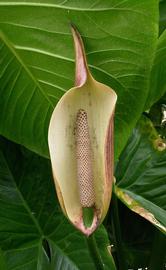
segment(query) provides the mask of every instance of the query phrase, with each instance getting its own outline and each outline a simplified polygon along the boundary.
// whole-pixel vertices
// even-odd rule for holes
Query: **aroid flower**
[[[111,197],[113,178],[113,158],[114,154],[113,143],[113,126],[114,112],[117,96],[115,92],[109,87],[96,81],[92,76],[88,68],[83,44],[80,36],[77,30],[72,27],[76,56],[76,65],[75,86],[66,92],[60,100],[54,110],[50,121],[48,139],[54,180],[59,201],[63,212],[73,225],[86,235],[90,235],[98,226],[103,221],[108,209]],[[87,222],[88,218],[90,219],[88,225]]]

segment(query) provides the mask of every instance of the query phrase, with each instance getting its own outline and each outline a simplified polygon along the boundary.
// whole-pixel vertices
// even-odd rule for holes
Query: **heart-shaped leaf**
[[[155,130],[151,122],[145,118],[142,118],[139,122],[128,142],[128,143],[121,156],[116,169],[117,183],[115,187],[115,194],[133,211],[144,217],[162,231],[166,233],[166,187],[165,183],[166,167],[166,142],[162,140]]]
[[[5,136],[48,158],[47,134],[50,117],[55,105],[64,92],[73,87],[74,69],[74,51],[69,22],[73,22],[77,27],[83,38],[89,66],[94,77],[99,81],[113,88],[118,96],[115,124],[115,146],[116,156],[118,156],[143,109],[148,92],[147,81],[149,75],[157,37],[158,1],[154,0],[102,1],[95,2],[91,0],[85,1],[56,1],[48,0],[37,2],[28,0],[23,2],[19,1],[5,1],[0,1],[0,26],[1,30],[0,53],[1,57],[0,74],[0,93],[1,97],[0,108],[0,132]]]

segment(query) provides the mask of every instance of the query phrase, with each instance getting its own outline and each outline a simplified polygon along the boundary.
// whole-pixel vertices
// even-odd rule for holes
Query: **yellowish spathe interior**
[[[93,157],[93,163],[94,185],[96,198],[96,202],[95,206],[98,208],[102,208],[104,182],[105,174],[104,153],[105,141],[110,118],[114,110],[117,97],[114,91],[110,88],[102,84],[97,82],[93,79],[89,79],[82,87],[76,87],[71,89],[61,98],[54,111],[51,118],[49,130],[49,146],[53,172],[62,194],[66,211],[69,219],[73,222],[77,221],[83,211],[80,203],[78,186],[77,175],[76,145],[75,136],[75,123],[78,110],[82,109],[86,111],[88,117],[88,121]]]

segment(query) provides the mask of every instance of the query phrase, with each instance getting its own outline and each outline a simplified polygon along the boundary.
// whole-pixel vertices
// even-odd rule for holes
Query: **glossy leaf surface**
[[[139,122],[128,142],[127,146],[121,155],[119,162],[116,169],[116,173],[117,183],[115,187],[115,192],[119,198],[124,203],[133,211],[144,217],[162,231],[166,233],[166,187],[165,183],[166,167],[166,142],[162,140],[154,129],[151,122],[145,118],[142,118]]]
[[[74,76],[74,49],[69,25],[71,21],[76,25],[84,40],[89,66],[95,78],[99,81],[113,88],[118,96],[115,124],[115,149],[117,157],[125,144],[130,133],[141,113],[148,93],[147,81],[156,44],[158,12],[158,0],[135,0],[121,1],[117,0],[107,1],[66,1],[62,2],[58,0],[54,1],[50,0],[38,1],[31,0],[23,1],[0,1],[0,20],[1,38],[0,49],[1,59],[0,72],[1,76],[0,85],[1,100],[0,105],[0,132],[5,136],[48,158],[47,134],[50,117],[53,110],[60,97],[73,86]]]

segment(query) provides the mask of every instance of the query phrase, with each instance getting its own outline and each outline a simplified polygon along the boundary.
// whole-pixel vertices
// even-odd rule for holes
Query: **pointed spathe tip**
[[[86,80],[87,80],[88,74],[89,72],[87,63],[85,53],[84,47],[81,36],[80,35],[75,25],[71,22],[70,23],[71,29],[74,41],[75,49],[76,66],[75,75],[75,86],[80,87],[85,84]]]

